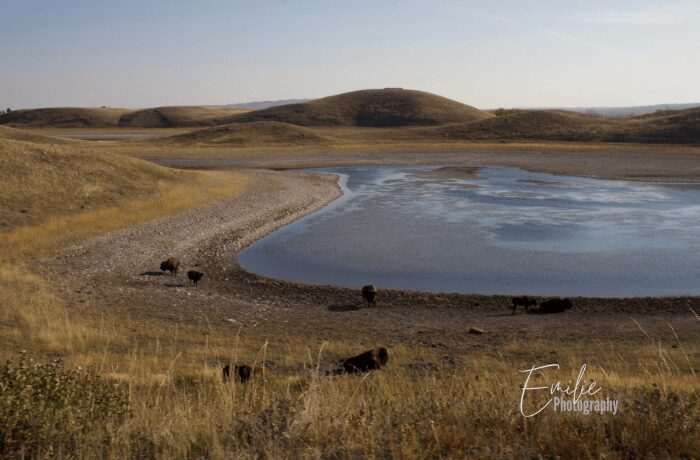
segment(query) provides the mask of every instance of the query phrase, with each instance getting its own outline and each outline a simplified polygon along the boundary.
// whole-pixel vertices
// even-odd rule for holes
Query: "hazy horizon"
[[[597,0],[574,6],[551,0],[529,2],[436,0],[331,2],[308,0],[298,2],[205,0],[193,3],[156,0],[143,4],[130,0],[118,3],[71,0],[63,2],[0,0],[0,107],[22,108],[77,106],[148,107],[170,105],[219,105],[281,99],[311,99],[361,89],[391,87],[424,90],[481,108],[516,107],[617,107],[700,102],[696,83],[700,77],[700,3],[684,1],[613,2]]]

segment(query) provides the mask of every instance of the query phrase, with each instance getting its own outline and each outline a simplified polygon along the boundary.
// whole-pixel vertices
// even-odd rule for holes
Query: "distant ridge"
[[[118,125],[120,117],[130,111],[129,109],[95,108],[80,108],[69,107],[65,108],[46,108],[15,110],[9,113],[0,115],[0,124],[6,124],[11,126],[30,127],[82,128],[99,128],[114,127]]]
[[[596,115],[610,117],[624,117],[648,114],[656,112],[674,110],[682,110],[692,108],[700,107],[700,103],[682,103],[680,104],[661,104],[642,106],[618,107],[556,107],[551,109],[555,109],[577,112],[592,115]]]
[[[116,108],[48,108],[16,110],[5,114],[0,114],[0,125],[5,125],[23,128],[112,128],[117,127],[140,128],[188,127],[211,126],[218,124],[215,120],[246,112],[246,109],[221,108],[212,108],[192,106],[178,106],[176,107],[160,107],[137,110]]]
[[[228,104],[220,106],[210,106],[213,107],[236,108],[244,109],[259,110],[284,105],[295,104],[307,102],[313,99],[287,99],[285,100],[255,101],[253,102],[240,103]]]

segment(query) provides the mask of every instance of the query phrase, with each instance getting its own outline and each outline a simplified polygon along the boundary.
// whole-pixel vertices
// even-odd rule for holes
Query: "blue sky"
[[[87,106],[144,107],[162,105],[220,104],[259,100],[318,97],[364,88],[399,87],[426,90],[483,108],[526,106],[609,106],[700,101],[700,1],[625,1],[507,0],[475,1],[439,0],[374,1],[294,0],[105,1],[99,0],[0,0],[0,106],[16,108],[51,106]]]

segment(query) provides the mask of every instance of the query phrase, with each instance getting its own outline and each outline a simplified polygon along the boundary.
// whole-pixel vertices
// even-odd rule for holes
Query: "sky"
[[[201,0],[193,1],[171,0],[0,0],[0,107],[23,108],[73,106],[149,107],[167,105],[214,105],[250,101],[321,97],[359,89],[397,87],[429,91],[481,108],[555,106],[627,106],[666,103],[700,102],[700,0],[647,0],[495,0],[485,1],[431,0]]]

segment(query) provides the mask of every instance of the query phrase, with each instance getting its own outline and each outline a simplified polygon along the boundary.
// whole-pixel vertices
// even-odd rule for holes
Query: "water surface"
[[[477,167],[379,166],[317,169],[340,175],[344,195],[330,205],[259,240],[239,254],[239,263],[251,272],[270,277],[309,283],[356,287],[371,283],[380,287],[463,293],[615,296],[700,295],[700,190],[654,186],[647,184],[532,173],[515,168],[495,166]]]

